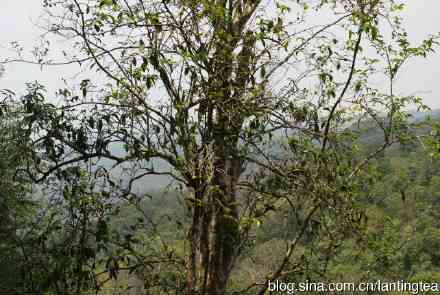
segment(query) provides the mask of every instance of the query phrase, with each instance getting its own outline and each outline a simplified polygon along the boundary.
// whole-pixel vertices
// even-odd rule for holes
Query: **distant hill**
[[[360,138],[360,142],[371,148],[380,144],[383,140],[383,134],[379,128],[372,123],[370,126],[369,126],[368,122],[362,124],[361,128],[353,127],[354,130],[359,130]],[[145,191],[160,190],[173,183],[172,179],[168,176],[159,175],[145,178],[138,180],[134,190],[138,191]],[[435,120],[440,120],[440,109],[423,112],[412,111],[408,113],[412,116],[414,122],[419,122],[428,118]],[[156,171],[170,171],[171,167],[163,160],[156,159],[148,162],[144,162],[146,166],[150,167],[153,166]],[[274,144],[271,148],[273,154],[277,154],[281,151],[277,138],[282,139],[285,135],[280,132],[274,136]],[[113,145],[111,148],[112,153],[122,155],[126,153],[123,149],[121,145]],[[124,183],[128,178],[128,176],[124,176],[121,169],[117,169],[113,174],[115,178],[120,178]],[[103,160],[104,165],[110,167],[114,162],[106,160]]]
[[[429,117],[434,120],[440,119],[440,109],[435,109],[437,110],[432,110],[423,112],[411,111],[409,113],[413,118],[416,121],[420,121],[428,118]]]

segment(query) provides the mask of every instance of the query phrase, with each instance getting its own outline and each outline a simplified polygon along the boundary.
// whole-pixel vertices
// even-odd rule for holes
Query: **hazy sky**
[[[42,32],[32,23],[37,22],[42,10],[42,0],[0,0],[0,58],[8,53],[2,48],[9,46],[10,41],[17,40],[27,48],[32,48],[36,43],[37,35]],[[440,108],[440,49],[439,52],[425,60],[418,59],[408,63],[400,74],[397,89],[406,94],[418,93],[424,97],[427,104],[434,108]],[[63,67],[53,67],[42,72],[39,67],[21,64],[7,65],[5,76],[0,79],[0,88],[9,88],[19,93],[23,92],[25,83],[37,80],[48,86],[51,91],[63,86],[61,77],[72,77],[75,73],[75,69]],[[405,13],[406,27],[413,40],[421,40],[430,33],[440,32],[440,23],[439,18],[440,0],[409,0],[404,2],[407,6]]]

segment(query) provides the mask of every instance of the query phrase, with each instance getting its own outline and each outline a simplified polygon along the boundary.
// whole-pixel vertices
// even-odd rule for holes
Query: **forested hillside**
[[[439,199],[440,185],[440,128],[438,111],[432,111],[415,89],[407,90],[398,82],[408,63],[426,59],[438,49],[440,34],[434,32],[414,42],[401,15],[406,6],[396,0],[305,0],[289,1],[233,0],[198,1],[192,0],[43,0],[44,14],[37,24],[44,32],[30,49],[11,39],[7,57],[0,57],[3,76],[17,64],[49,68],[77,66],[79,70],[63,80],[62,88],[50,92],[38,76],[16,93],[0,86],[0,295],[163,295],[167,294],[202,295],[297,293],[292,287],[306,282],[327,287],[336,283],[407,282],[415,293],[413,283],[438,287],[440,263]],[[308,294],[334,292],[325,288],[301,290]],[[382,294],[384,290],[370,289],[367,294]]]
[[[182,202],[182,192],[164,184],[146,190],[142,201],[129,199],[113,202],[108,223],[92,218],[88,227],[93,238],[90,247],[102,245],[105,251],[100,254],[82,254],[75,251],[95,251],[82,244],[80,230],[70,223],[81,218],[72,211],[73,215],[63,216],[59,209],[77,210],[78,205],[85,200],[81,198],[65,207],[53,207],[45,197],[37,199],[39,203],[11,203],[21,201],[20,185],[2,204],[3,215],[15,218],[2,223],[2,266],[0,274],[2,294],[16,294],[30,283],[50,285],[52,280],[83,275],[75,270],[76,255],[97,255],[92,260],[99,265],[84,269],[86,278],[90,276],[89,270],[98,275],[99,294],[149,294],[145,291],[161,294],[154,286],[166,286],[171,291],[181,289],[184,283],[183,268],[185,245],[184,224],[189,222],[189,213]],[[404,144],[398,144],[372,161],[365,184],[360,190],[355,203],[362,211],[358,228],[345,235],[345,240],[316,240],[312,232],[320,228],[320,220],[310,223],[294,254],[301,264],[297,270],[284,277],[284,281],[337,282],[357,282],[381,280],[415,282],[435,282],[440,280],[440,205],[440,163],[438,134],[435,130],[438,112],[414,114],[414,136]],[[291,240],[302,230],[302,218],[294,208],[300,204],[281,203],[270,209],[264,221],[254,220],[255,225],[250,233],[253,241],[245,246],[243,258],[238,261],[236,269],[232,274],[228,294],[254,294],[254,290],[246,290],[256,282],[264,280],[264,275],[277,267]],[[365,153],[375,149],[383,136],[381,130],[376,128],[362,133],[360,149]],[[165,268],[140,264],[147,259],[165,259]],[[9,231],[26,231],[25,240],[16,240]],[[7,148],[2,147],[3,155],[15,156]],[[99,204],[88,203],[89,210],[95,208]],[[11,185],[2,185],[3,196],[7,196],[5,188]],[[332,250],[331,243],[336,244],[337,248]],[[79,188],[80,196],[86,192]],[[273,147],[278,153],[281,147]],[[2,163],[7,164],[6,159],[2,157]],[[130,260],[138,261],[132,266]],[[6,214],[3,210],[13,210]],[[9,171],[15,166],[10,164]]]
[[[371,186],[365,185],[360,193],[357,205],[363,208],[362,222],[358,231],[352,232],[345,241],[317,241],[306,234],[295,255],[303,258],[301,268],[285,277],[285,281],[342,282],[373,282],[379,279],[383,281],[436,282],[440,280],[440,205],[440,158],[433,156],[433,151],[426,147],[423,139],[398,145],[391,150],[380,155],[370,167]],[[231,280],[231,294],[254,294],[254,291],[243,291],[257,280],[264,280],[263,275],[276,268],[286,250],[287,245],[300,229],[301,223],[295,211],[288,205],[284,204],[272,209],[266,221],[257,224],[252,233],[255,239],[252,244],[247,245],[246,254],[238,263],[237,269],[233,274]],[[165,201],[161,192],[151,192],[151,199],[142,204],[143,210],[159,225],[157,229],[166,239],[166,243],[173,248],[172,252],[179,256],[184,252],[184,236],[180,235],[178,229],[186,219],[185,212],[179,210],[178,197],[171,192],[167,194]],[[115,224],[115,230],[122,232],[134,224],[141,215],[127,207],[122,219]],[[174,282],[179,273],[178,269],[170,268],[159,273],[158,281]],[[363,138],[363,142],[380,142],[381,132],[376,129]],[[415,115],[419,122],[429,117],[437,118],[438,112]],[[422,138],[432,131],[425,126],[413,134]],[[121,278],[118,282],[122,289],[130,284],[130,275]],[[327,254],[325,250],[331,242],[338,244],[338,249]],[[147,239],[143,230],[130,232],[139,239]],[[365,145],[364,149],[371,149],[370,145]],[[313,231],[313,223],[307,231]],[[138,281],[131,283],[136,286]],[[317,246],[321,251],[315,251]],[[139,280],[143,281],[141,274]]]

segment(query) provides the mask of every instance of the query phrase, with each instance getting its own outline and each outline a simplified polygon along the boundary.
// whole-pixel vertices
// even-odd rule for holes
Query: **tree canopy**
[[[437,44],[437,36],[428,36],[421,44],[411,45],[399,14],[404,5],[394,0],[294,1],[226,0],[221,1],[165,0],[152,1],[132,0],[46,0],[47,32],[67,40],[73,49],[63,52],[65,61],[50,60],[51,42],[46,42],[34,52],[38,64],[45,66],[77,63],[88,70],[86,77],[73,86],[62,89],[49,102],[43,87],[37,83],[29,85],[28,94],[22,98],[22,130],[30,143],[22,169],[30,181],[55,188],[65,213],[54,222],[71,234],[50,244],[54,252],[61,245],[71,251],[71,258],[54,267],[56,271],[66,265],[64,279],[49,277],[55,292],[81,292],[91,286],[97,290],[103,287],[97,274],[107,274],[110,281],[123,271],[136,272],[141,277],[145,294],[230,294],[234,292],[266,294],[269,281],[288,277],[297,278],[325,272],[342,242],[363,234],[367,218],[365,195],[378,180],[375,160],[393,145],[415,139],[410,115],[405,110],[408,106],[426,109],[420,96],[396,94],[395,80],[403,65],[411,58],[428,56]],[[256,243],[261,243],[260,233],[277,214],[283,215],[288,225],[277,237],[284,246],[265,273],[260,273],[246,286],[235,287],[237,272]],[[166,236],[145,207],[150,196],[148,182],[163,176],[170,178],[170,189],[181,205],[168,215],[174,217],[177,228],[174,238]],[[132,222],[130,230],[119,229],[115,221],[129,203],[140,213]],[[373,129],[376,142],[365,142],[365,134]],[[317,18],[327,20],[316,25]],[[67,279],[72,273],[78,280]]]

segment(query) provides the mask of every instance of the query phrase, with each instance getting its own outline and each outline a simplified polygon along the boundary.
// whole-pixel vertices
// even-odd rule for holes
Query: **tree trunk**
[[[199,112],[207,116],[206,124],[209,136],[204,144],[214,144],[213,159],[213,176],[209,183],[200,183],[194,186],[195,198],[193,213],[193,218],[188,237],[191,251],[188,260],[187,295],[225,295],[227,284],[238,250],[240,243],[239,215],[237,205],[237,183],[242,171],[242,163],[237,149],[239,134],[243,123],[239,100],[240,96],[235,94],[233,89],[239,87],[244,89],[246,79],[241,79],[249,73],[242,70],[236,79],[244,81],[237,86],[231,79],[234,68],[234,48],[238,45],[239,36],[234,33],[231,27],[226,27],[224,23],[220,21],[214,25],[218,33],[209,82],[207,86],[208,104],[200,108]]]
[[[239,174],[238,163],[228,160],[221,160],[216,163],[213,181],[213,192],[201,192],[196,190],[195,195],[196,202],[194,203],[193,220],[188,237],[190,245],[190,253],[188,261],[187,292],[188,295],[220,295],[225,294],[227,284],[237,253],[238,246],[240,242],[240,237],[238,215],[238,211],[236,203],[236,185]]]

